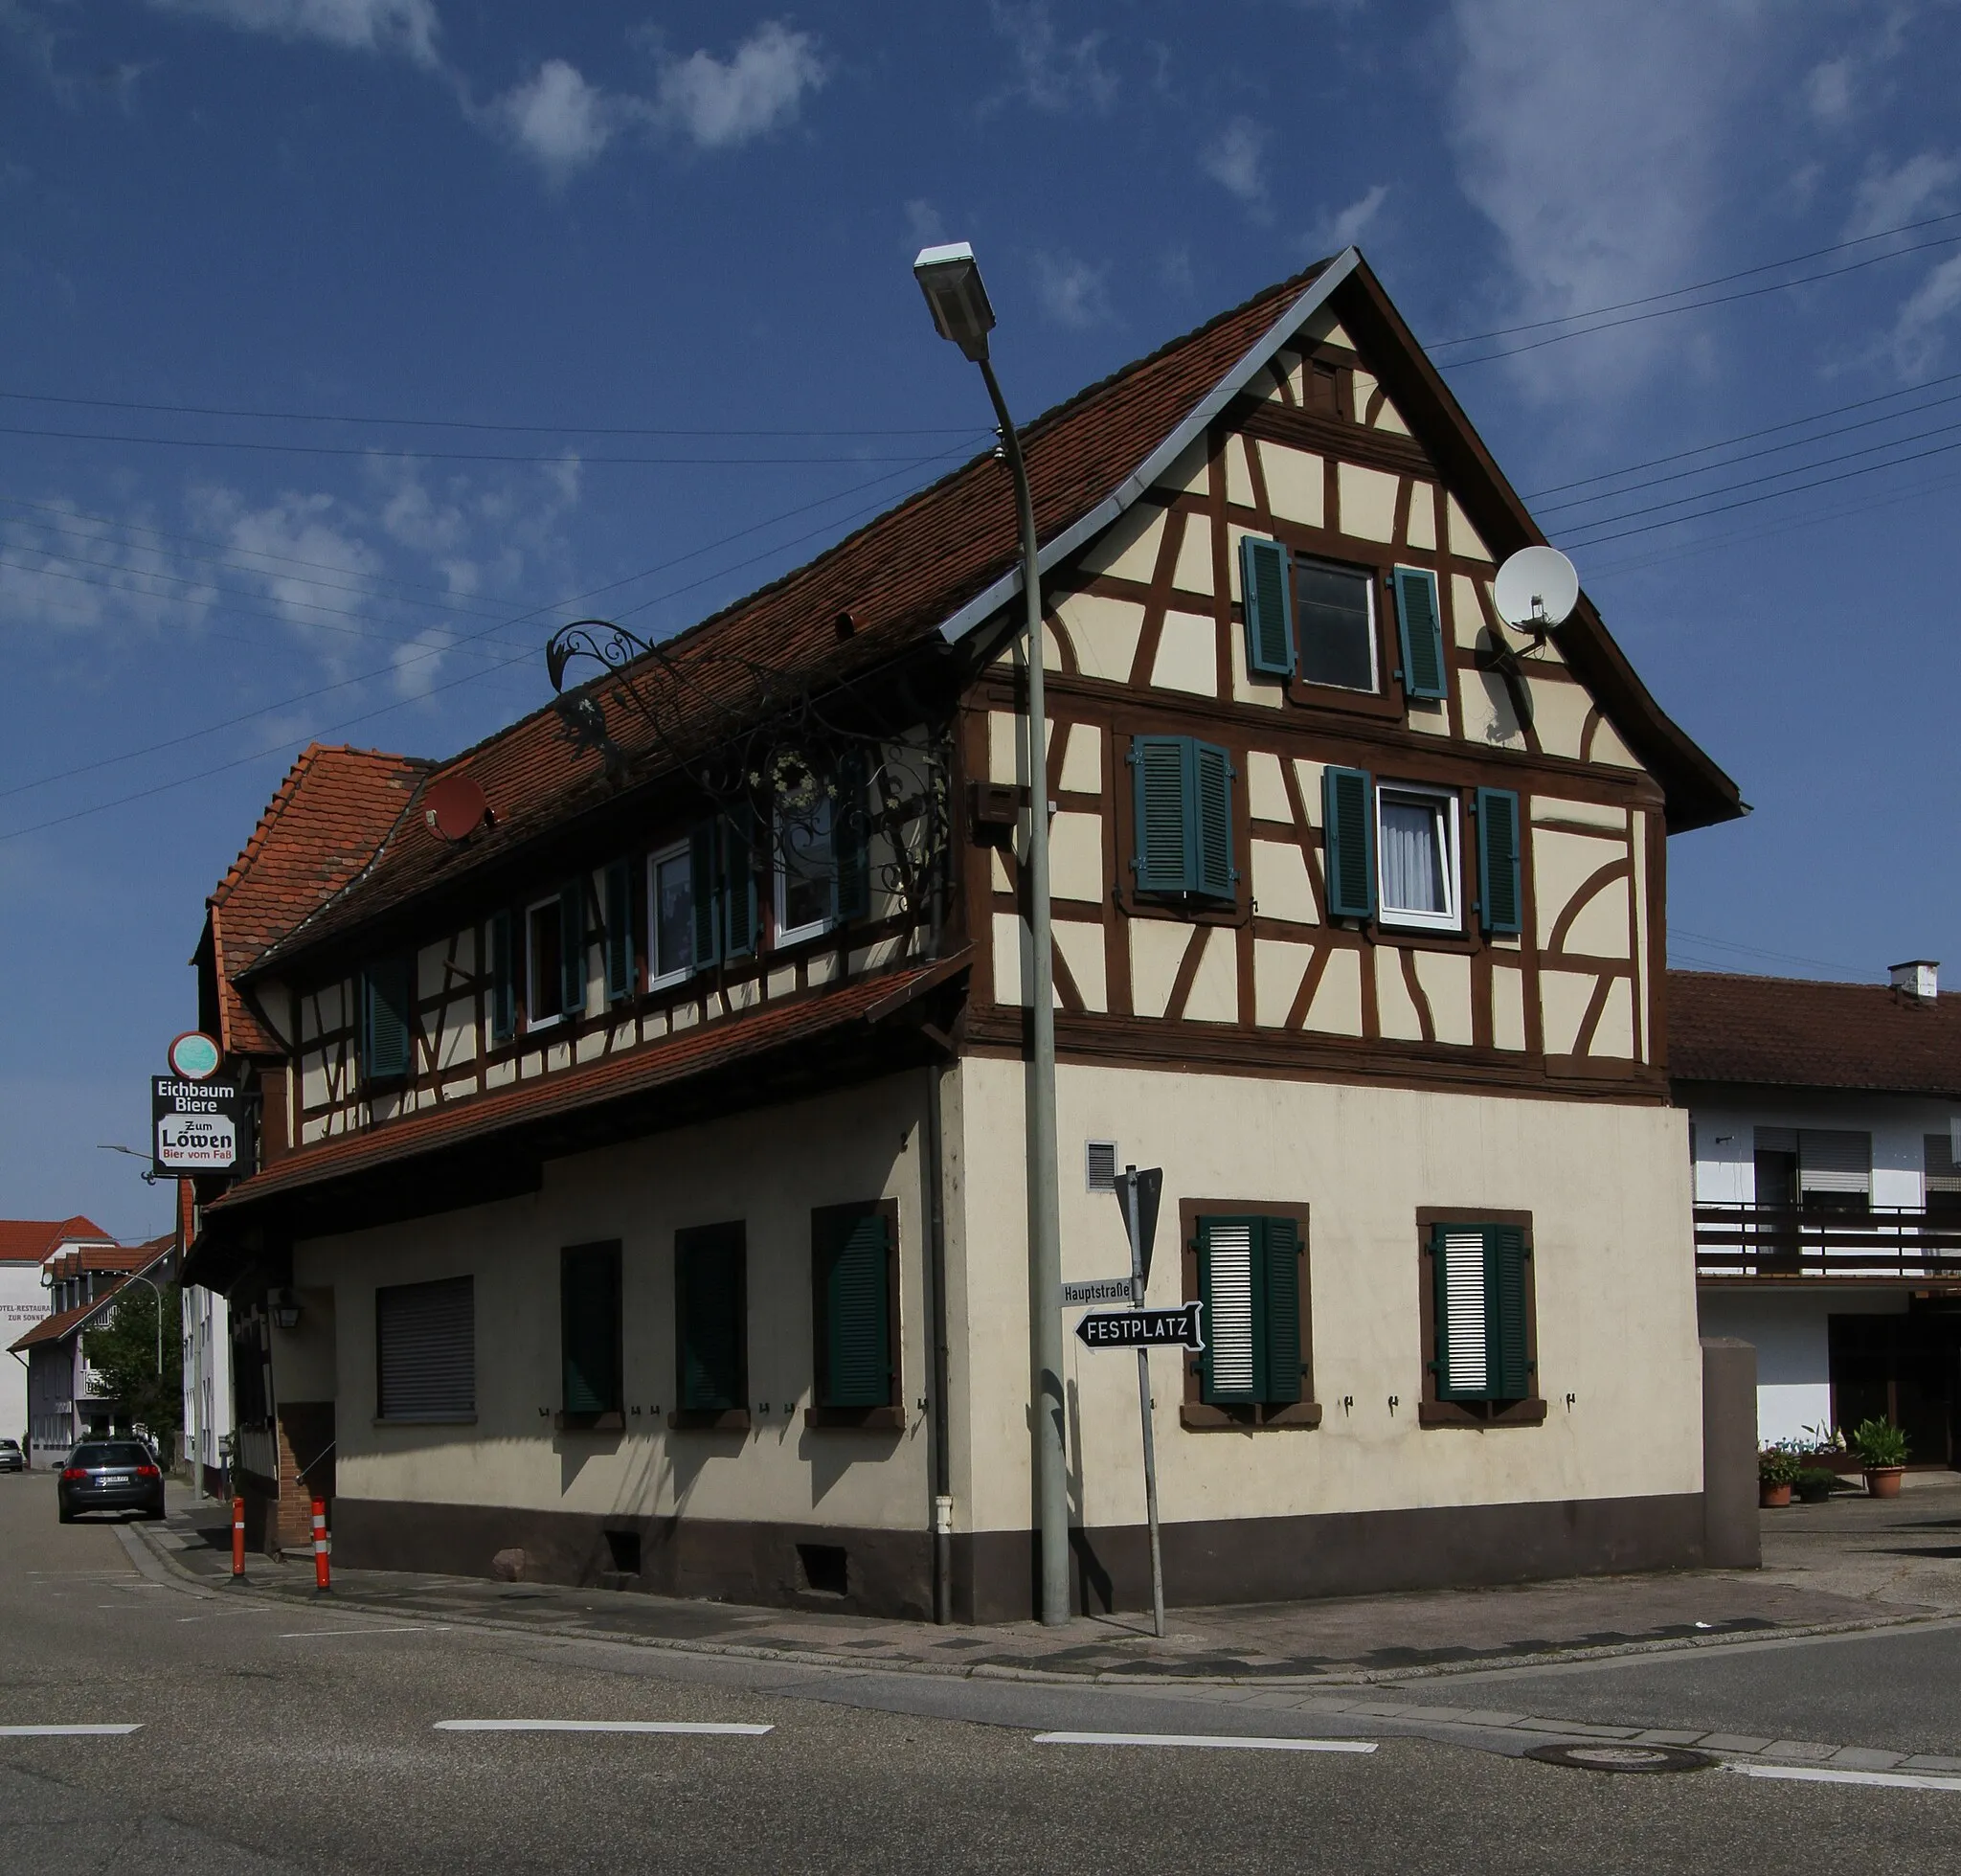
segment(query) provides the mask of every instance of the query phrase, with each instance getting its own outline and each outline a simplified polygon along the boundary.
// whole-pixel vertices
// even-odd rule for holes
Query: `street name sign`
[[[1062,1300],[1065,1307],[1103,1303],[1129,1303],[1133,1297],[1133,1279],[1129,1277],[1062,1283]]]
[[[1176,1345],[1198,1351],[1204,1348],[1200,1318],[1203,1304],[1196,1300],[1177,1309],[1136,1309],[1086,1315],[1077,1322],[1075,1332],[1079,1340],[1091,1347],[1147,1347],[1153,1345]]]

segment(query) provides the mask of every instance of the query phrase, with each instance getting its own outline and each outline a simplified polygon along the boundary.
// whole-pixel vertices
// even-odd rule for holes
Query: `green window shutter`
[[[867,804],[868,779],[865,754],[851,750],[840,760],[837,777],[838,791],[833,813],[832,830],[835,860],[835,915],[840,921],[868,917],[870,912],[869,843],[869,819]]]
[[[583,900],[584,879],[562,888],[559,897],[560,953],[560,1009],[569,1019],[583,1016],[586,1005],[586,924]]]
[[[1512,791],[1481,788],[1476,791],[1480,917],[1485,933],[1518,936],[1522,930],[1520,797]]]
[[[1529,1399],[1534,1390],[1528,1356],[1525,1262],[1527,1254],[1521,1231],[1516,1226],[1493,1226],[1484,1230],[1488,1307],[1491,1394],[1500,1400]]]
[[[604,875],[604,935],[605,990],[608,1001],[620,1001],[631,996],[634,989],[635,959],[633,933],[632,867],[623,859],[608,866]]]
[[[1266,1371],[1262,1399],[1275,1403],[1299,1401],[1302,1397],[1302,1352],[1300,1320],[1301,1245],[1294,1218],[1269,1217],[1261,1220]]]
[[[1449,694],[1435,575],[1428,570],[1397,566],[1393,577],[1399,623],[1405,693],[1411,698],[1441,700]]]
[[[1132,863],[1138,892],[1150,893],[1189,893],[1197,886],[1194,768],[1194,747],[1190,737],[1141,735],[1135,737],[1129,758],[1136,775],[1136,855]]]
[[[1264,1220],[1203,1216],[1199,1221],[1199,1265],[1203,1310],[1202,1397],[1207,1404],[1254,1404],[1265,1397],[1267,1355],[1261,1275]]]
[[[512,917],[508,911],[501,911],[492,915],[487,925],[487,945],[489,953],[490,1003],[490,1029],[493,1042],[508,1040],[516,1033],[516,989],[512,935]]]
[[[691,905],[692,968],[701,969],[719,961],[720,920],[718,915],[720,899],[717,870],[717,824],[711,821],[697,824],[689,832]]]
[[[1431,1241],[1434,1291],[1436,1393],[1440,1400],[1479,1400],[1492,1398],[1489,1293],[1485,1232],[1475,1226],[1442,1225],[1433,1228]]]
[[[1295,642],[1290,554],[1284,543],[1243,535],[1240,546],[1248,669],[1256,675],[1289,678],[1295,670]]]
[[[722,931],[725,942],[724,956],[731,959],[747,956],[755,951],[757,940],[758,909],[754,862],[753,824],[746,812],[725,818],[722,824],[723,887]]]
[[[412,960],[393,959],[373,963],[363,975],[363,1066],[367,1080],[399,1079],[409,1074],[413,1066],[413,1039]]]
[[[1368,771],[1330,766],[1323,771],[1323,856],[1329,915],[1367,918],[1375,912],[1375,884],[1373,786]]]
[[[561,1336],[564,1412],[580,1414],[615,1412],[620,1408],[620,1249],[617,1244],[598,1244],[565,1250],[561,1258]]]
[[[686,1410],[724,1411],[746,1406],[746,1258],[743,1229],[739,1226],[704,1228],[676,1233],[677,1323],[680,1406]]]
[[[821,1407],[868,1407],[889,1405],[892,1394],[890,1340],[890,1237],[887,1215],[882,1209],[827,1213],[820,1218],[817,1238]]]
[[[1205,896],[1230,901],[1236,897],[1237,871],[1233,860],[1231,815],[1231,784],[1235,773],[1226,749],[1199,741],[1192,746],[1195,847],[1194,890]]]

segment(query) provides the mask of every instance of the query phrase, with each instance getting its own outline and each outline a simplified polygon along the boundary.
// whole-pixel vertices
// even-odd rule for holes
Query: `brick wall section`
[[[318,1495],[327,1499],[330,1512],[334,1487],[335,1454],[327,1450],[334,1439],[334,1403],[329,1401],[282,1403],[276,1412],[280,1473],[277,1515],[267,1535],[279,1550],[304,1550],[311,1546],[311,1497]]]

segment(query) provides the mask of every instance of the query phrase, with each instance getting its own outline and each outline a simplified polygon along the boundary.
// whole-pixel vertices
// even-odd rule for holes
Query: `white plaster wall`
[[[27,1370],[21,1360],[3,1351],[47,1316],[49,1294],[40,1283],[41,1266],[37,1261],[0,1261],[0,1434],[19,1440],[23,1453],[28,1451],[28,1402]]]
[[[1872,1202],[1875,1207],[1921,1208],[1925,1201],[1925,1134],[1949,1132],[1954,1109],[1945,1103],[1904,1096],[1808,1091],[1712,1089],[1690,1098],[1689,1110],[1694,1125],[1697,1200],[1707,1203],[1754,1203],[1754,1129],[1760,1126],[1869,1131],[1873,1140]]]
[[[1749,1343],[1758,1350],[1758,1443],[1802,1438],[1805,1429],[1832,1422],[1829,1362],[1829,1318],[1836,1314],[1898,1314],[1906,1311],[1906,1297],[1901,1292],[1833,1290],[1801,1291],[1782,1286],[1756,1292],[1740,1288],[1704,1290],[1698,1300],[1702,1335],[1711,1337],[1734,1337]]]
[[[1128,1263],[1115,1200],[1084,1190],[1083,1141],[1116,1139],[1121,1161],[1166,1169],[1151,1301],[1180,1301],[1179,1200],[1294,1200],[1307,1206],[1314,1387],[1326,1414],[1319,1432],[1190,1433],[1178,1425],[1183,1384],[1171,1352],[1153,1354],[1162,1515],[1168,1520],[1697,1492],[1701,1482],[1701,1388],[1684,1117],[1675,1110],[1063,1065],[1058,1075],[1064,1278],[1118,1276]],[[962,1529],[1026,1528],[1030,1496],[1022,1066],[970,1058],[960,1066],[965,1164],[956,1294],[964,1294],[971,1347],[956,1370],[955,1429],[962,1450],[958,1516]],[[1418,1429],[1422,1366],[1416,1207],[1529,1210],[1534,1216],[1540,1388],[1551,1410],[1541,1428]],[[1071,1334],[1066,1342],[1074,1506],[1089,1524],[1138,1523],[1143,1516],[1135,1364],[1123,1353],[1086,1350]]]

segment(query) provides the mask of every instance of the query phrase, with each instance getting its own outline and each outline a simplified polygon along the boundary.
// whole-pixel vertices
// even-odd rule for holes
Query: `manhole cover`
[[[1573,1744],[1549,1744],[1533,1748],[1523,1755],[1545,1763],[1594,1772],[1646,1774],[1691,1772],[1708,1769],[1718,1762],[1708,1755],[1680,1748],[1658,1745],[1603,1742]]]

